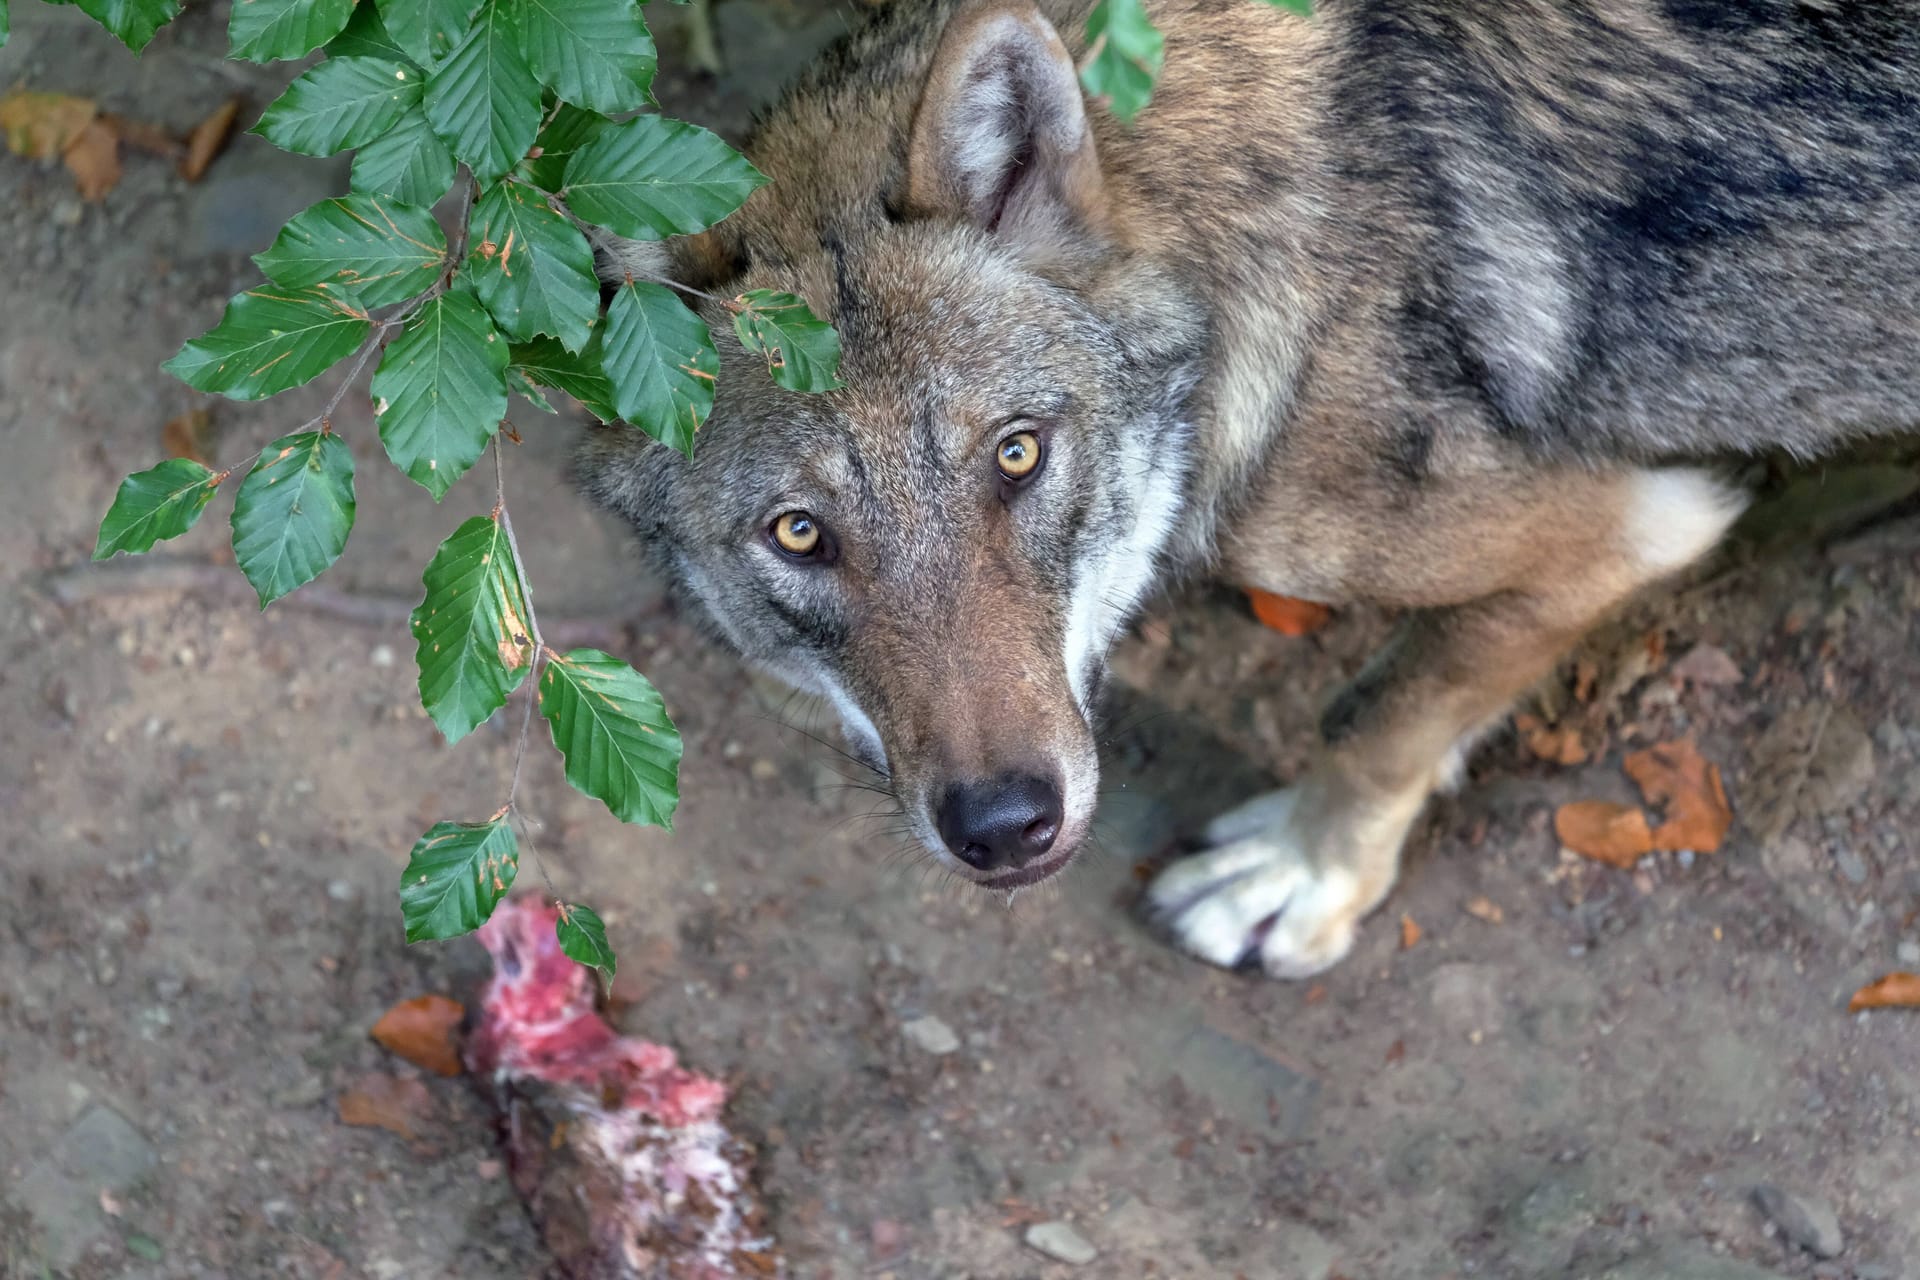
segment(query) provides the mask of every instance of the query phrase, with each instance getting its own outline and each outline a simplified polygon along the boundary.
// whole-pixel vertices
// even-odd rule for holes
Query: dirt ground
[[[1561,680],[1535,709],[1583,731],[1588,763],[1544,764],[1508,732],[1486,747],[1463,794],[1436,803],[1412,843],[1407,878],[1346,963],[1317,983],[1287,985],[1210,969],[1168,950],[1134,914],[1141,862],[1211,813],[1299,769],[1324,688],[1356,668],[1385,621],[1355,613],[1302,640],[1264,631],[1227,590],[1168,601],[1118,655],[1102,848],[1059,883],[1004,905],[935,876],[862,818],[872,798],[842,785],[835,756],[790,727],[809,714],[702,644],[644,577],[620,532],[584,508],[560,478],[573,423],[526,413],[508,479],[542,617],[633,659],[662,686],[689,744],[677,833],[624,828],[564,784],[555,755],[537,743],[523,788],[554,883],[601,908],[623,961],[621,1022],[736,1086],[730,1120],[761,1149],[760,1181],[798,1276],[1247,1279],[1920,1280],[1920,1012],[1846,1012],[1853,990],[1920,957],[1920,512],[1894,501],[1913,468],[1838,467],[1803,477],[1755,528],[1785,547],[1739,550],[1591,642],[1592,700]],[[469,481],[437,508],[382,460],[363,399],[338,421],[359,458],[360,521],[320,611],[294,597],[262,616],[224,559],[225,500],[160,560],[88,567],[95,526],[122,474],[159,458],[161,424],[206,402],[155,368],[255,276],[249,261],[286,215],[345,186],[345,163],[292,158],[245,138],[195,187],[139,154],[103,204],[81,204],[63,173],[0,155],[0,583],[0,811],[0,1274],[10,1277],[498,1278],[543,1276],[550,1264],[503,1175],[488,1115],[468,1082],[429,1078],[414,1140],[339,1122],[338,1097],[366,1072],[412,1074],[366,1035],[394,1000],[432,991],[469,999],[485,965],[473,943],[406,948],[393,889],[408,846],[430,821],[491,813],[510,769],[509,716],[450,751],[415,704],[405,615],[430,547],[491,496]],[[73,9],[17,0],[0,85],[88,93],[113,110],[185,129],[234,91],[263,106],[288,71],[223,62],[225,5],[194,6],[136,62]],[[1621,753],[1689,734],[1723,771],[1739,821],[1717,855],[1657,855],[1623,872],[1560,851],[1550,814],[1573,798],[1633,799]],[[719,6],[727,85],[663,84],[668,106],[734,131],[782,72],[846,20],[843,9],[728,0]],[[309,416],[324,384],[257,406],[212,403],[221,457],[238,457]],[[1752,1206],[1762,1182],[1837,1220],[1842,1252],[1819,1261]],[[1028,1226],[1067,1221],[1099,1252],[1078,1269],[1027,1246]]]

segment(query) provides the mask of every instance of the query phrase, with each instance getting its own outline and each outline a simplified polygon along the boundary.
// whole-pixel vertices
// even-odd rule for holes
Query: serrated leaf
[[[274,287],[252,290],[232,298],[218,326],[190,341],[161,367],[196,389],[243,401],[264,398],[306,383],[355,350],[372,328],[365,309],[351,289],[327,283],[293,289]]]
[[[565,168],[573,153],[588,142],[610,123],[605,116],[561,103],[537,136],[535,145],[538,155],[523,162],[521,168],[531,182],[547,191],[558,191],[564,183]]]
[[[653,686],[633,668],[604,652],[584,648],[549,658],[541,672],[540,710],[551,726],[554,742],[563,755],[566,780],[582,792],[603,802],[621,821],[669,827],[677,799],[677,770],[682,751],[681,739]]]
[[[268,445],[241,485],[232,515],[233,545],[237,564],[257,592],[262,608],[318,576],[339,557],[350,534],[356,510],[351,453],[343,440],[331,433],[312,431],[288,435]]]
[[[451,745],[497,711],[523,680],[532,656],[532,642],[524,619],[527,612],[516,561],[500,521],[490,516],[476,516],[464,522],[438,549],[423,575],[426,596],[411,616],[422,704]]]
[[[350,184],[353,191],[386,196],[428,209],[450,190],[456,173],[456,161],[432,129],[421,107],[411,107],[387,133],[358,149],[353,159]]]
[[[100,561],[120,552],[137,553],[148,551],[155,542],[180,536],[195,524],[218,487],[218,477],[205,466],[188,459],[174,457],[150,469],[130,475],[120,485],[115,498],[101,524],[92,558]]]
[[[563,101],[610,115],[647,106],[656,63],[654,42],[635,0],[521,0],[522,47],[533,73]]]
[[[515,881],[518,865],[517,842],[504,814],[485,823],[471,824],[440,822],[431,827],[414,846],[401,878],[400,898],[407,942],[460,937],[484,924]]]
[[[735,329],[744,346],[763,355],[775,384],[789,390],[813,393],[842,387],[837,375],[841,354],[839,338],[833,327],[815,316],[805,302],[795,295],[755,289],[737,296],[731,304]]]
[[[604,128],[572,155],[565,172],[564,196],[575,216],[633,239],[657,239],[699,231],[730,215],[766,179],[747,160],[712,133],[691,124],[654,115],[645,115]]]
[[[496,331],[484,308],[472,295],[455,289],[426,302],[386,351],[370,385],[382,441],[394,464],[438,499],[478,460],[506,414],[508,345]]]
[[[489,190],[471,214],[472,248],[465,268],[479,297],[490,310],[500,329],[514,339],[529,340],[540,334],[554,335],[571,351],[584,347],[601,308],[592,250],[584,237],[568,220],[549,206],[545,194],[525,184],[506,181]]]
[[[328,59],[296,78],[279,98],[270,104],[253,130],[284,150],[312,156],[329,156],[346,148],[366,145],[387,132],[422,98],[423,86],[417,70],[377,57],[342,57]]]
[[[0,0],[0,48],[4,48],[10,35],[10,18],[7,0]]]
[[[342,32],[327,43],[323,49],[329,57],[367,56],[392,61],[419,69],[418,65],[387,29],[375,3],[356,2],[353,7],[353,13]]]
[[[519,395],[535,409],[548,414],[557,414],[558,412],[547,398],[539,386],[530,380],[524,371],[510,364],[507,375],[510,391]]]
[[[228,32],[231,58],[262,62],[303,57],[341,33],[351,16],[355,0],[234,0],[230,13]]]
[[[174,19],[181,11],[181,0],[77,0],[77,6],[137,54],[151,41],[158,29]],[[0,7],[0,43],[4,43],[5,10]]]
[[[1097,48],[1097,54],[1083,63],[1079,80],[1090,95],[1107,100],[1110,111],[1123,122],[1131,122],[1148,102],[1164,61],[1164,38],[1147,15],[1141,0],[1101,0],[1087,20],[1086,35],[1090,49]]]
[[[447,246],[444,234],[428,209],[377,197],[349,196],[322,201],[299,213],[285,225],[269,249],[253,257],[256,264],[276,284],[293,287],[329,282],[351,287],[364,306],[377,307],[412,298],[431,286],[444,264]]]
[[[432,66],[453,50],[467,29],[476,5],[474,0],[379,0],[378,7],[387,29],[398,45],[422,66]]]
[[[534,144],[541,118],[541,91],[520,50],[517,13],[501,0],[487,0],[463,41],[430,75],[424,100],[427,116],[455,156],[467,163],[481,185],[492,183],[512,169]]]
[[[556,924],[556,937],[563,953],[580,964],[597,971],[605,983],[610,985],[616,973],[616,958],[608,942],[604,923],[598,915],[589,908],[578,904],[560,904]]]
[[[618,288],[608,310],[604,327],[602,365],[614,388],[614,405],[620,417],[690,457],[696,431],[711,412],[719,362],[706,322],[665,286],[631,280]]]
[[[579,354],[569,353],[556,339],[540,338],[526,344],[516,344],[510,349],[512,368],[534,383],[563,392],[579,402],[603,422],[616,422],[620,416],[613,403],[613,386],[603,369],[602,330],[598,330]]]

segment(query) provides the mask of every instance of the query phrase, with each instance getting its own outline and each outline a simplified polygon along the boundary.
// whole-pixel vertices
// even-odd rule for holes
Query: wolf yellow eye
[[[1002,475],[1011,481],[1025,480],[1036,472],[1042,459],[1042,443],[1032,431],[1019,431],[1002,439],[997,450],[997,466]]]
[[[777,546],[787,554],[797,557],[806,557],[815,553],[821,545],[821,530],[809,512],[801,511],[790,511],[778,516],[772,527],[772,536]]]

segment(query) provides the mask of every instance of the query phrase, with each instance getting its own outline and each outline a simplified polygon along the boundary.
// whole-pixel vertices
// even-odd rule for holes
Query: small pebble
[[[370,660],[373,666],[380,668],[388,668],[393,666],[396,660],[395,652],[391,646],[382,643],[373,648],[370,654]]]
[[[1837,1257],[1844,1250],[1844,1238],[1835,1212],[1830,1205],[1815,1197],[1800,1195],[1770,1184],[1761,1184],[1753,1189],[1752,1198],[1759,1210],[1791,1241],[1815,1256],[1823,1259]]]
[[[938,1017],[928,1015],[910,1019],[902,1024],[902,1033],[909,1041],[922,1050],[931,1054],[942,1055],[953,1053],[960,1048],[960,1040],[952,1028]]]
[[[1072,1226],[1061,1220],[1030,1225],[1023,1238],[1027,1246],[1054,1259],[1077,1266],[1089,1263],[1098,1256],[1098,1250]]]
[[[750,767],[750,776],[757,781],[771,781],[779,776],[779,768],[772,760],[761,758],[753,761]]]
[[[1682,849],[1677,856],[1677,861],[1683,869],[1691,869],[1695,863],[1696,855],[1694,851]]]
[[[1865,883],[1868,877],[1868,868],[1857,852],[1849,845],[1842,844],[1836,847],[1834,856],[1837,867],[1848,882],[1857,886]]]
[[[350,881],[343,879],[336,879],[329,882],[327,889],[327,894],[330,899],[343,903],[351,901],[355,895],[354,887]]]
[[[1908,965],[1920,965],[1920,942],[1908,940],[1899,943],[1896,949],[1897,956],[1901,963]]]

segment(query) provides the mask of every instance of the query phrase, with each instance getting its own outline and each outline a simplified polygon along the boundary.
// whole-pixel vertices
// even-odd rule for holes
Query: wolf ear
[[[1026,0],[998,0],[963,6],[950,21],[938,47],[913,124],[908,164],[908,201],[913,213],[961,217],[991,232],[1023,242],[1052,242],[1074,233],[1103,232],[1108,222],[1103,180],[1074,63],[1053,26]]]

